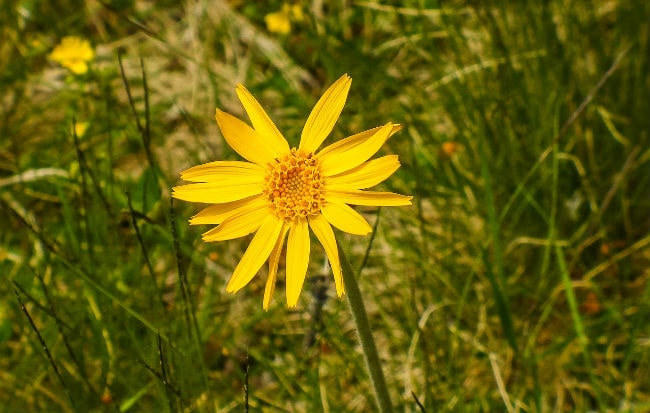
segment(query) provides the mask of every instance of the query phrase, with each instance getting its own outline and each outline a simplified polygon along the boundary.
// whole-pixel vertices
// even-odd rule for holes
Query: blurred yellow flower
[[[281,34],[288,34],[291,29],[291,23],[288,15],[282,11],[271,13],[266,15],[264,19],[267,26],[267,29],[269,32]]]
[[[84,135],[88,128],[89,124],[88,122],[76,122],[74,125],[74,132],[77,137],[81,137]]]
[[[292,5],[285,3],[280,11],[267,14],[264,19],[269,32],[281,34],[288,34],[291,30],[291,20],[299,22],[304,20],[304,15],[301,6],[296,4]]]
[[[290,14],[292,19],[297,22],[301,22],[305,20],[304,14],[302,8],[299,4],[295,4],[290,6],[284,3],[283,8],[283,9]]]
[[[286,269],[286,297],[289,308],[296,305],[305,279],[310,253],[310,229],[324,248],[333,271],[337,295],[345,293],[333,226],[350,234],[365,235],[373,231],[364,217],[348,205],[387,206],[410,205],[412,197],[388,192],[363,191],[389,178],[400,166],[397,155],[389,155],[368,161],[394,133],[401,129],[400,125],[390,123],[356,134],[317,151],[333,128],[344,106],[352,79],[346,74],[329,87],[310,113],[302,132],[299,146],[292,148],[258,102],[243,85],[237,85],[236,92],[253,126],[217,109],[216,120],[227,143],[247,161],[216,161],[193,167],[181,173],[181,178],[192,183],[173,188],[173,197],[186,201],[212,204],[193,217],[189,224],[214,224],[219,225],[203,234],[203,240],[207,242],[235,239],[256,232],[227,285],[226,291],[235,293],[249,283],[268,259],[269,267],[263,303],[264,310],[268,308],[274,289],[279,262],[285,238],[287,238]]]
[[[60,42],[49,55],[49,59],[54,61],[76,74],[83,74],[87,72],[88,68],[88,62],[94,58],[94,51],[88,41],[78,37],[71,36],[63,38]]]

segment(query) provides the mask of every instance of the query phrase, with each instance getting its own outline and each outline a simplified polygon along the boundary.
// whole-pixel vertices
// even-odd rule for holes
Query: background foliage
[[[216,106],[245,119],[233,90],[237,83],[246,83],[294,145],[311,106],[327,86],[346,71],[354,79],[349,99],[332,140],[391,121],[406,126],[383,150],[400,155],[403,166],[384,188],[414,195],[414,207],[362,211],[376,227],[373,237],[340,237],[358,274],[390,387],[400,411],[650,411],[649,361],[650,129],[649,3],[642,1],[451,2],[408,1],[392,4],[370,1],[302,2],[287,34],[268,32],[264,17],[283,8],[282,2],[93,0],[48,2],[4,0],[0,21],[0,411],[97,412],[158,411],[187,412],[272,411],[373,411],[373,401],[345,299],[337,300],[322,250],[316,250],[300,306],[287,310],[281,283],[269,312],[261,311],[264,274],[234,297],[223,288],[248,240],[210,244],[200,242],[201,228],[186,225],[198,206],[169,200],[180,170],[204,161],[237,158],[221,138],[213,118]],[[77,76],[47,58],[64,35],[88,38],[97,53],[86,74]]]

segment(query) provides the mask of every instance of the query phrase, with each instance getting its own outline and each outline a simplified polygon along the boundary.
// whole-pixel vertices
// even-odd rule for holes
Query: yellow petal
[[[315,152],[332,130],[345,104],[351,84],[351,79],[346,73],[333,84],[329,87],[319,100],[311,112],[302,131],[300,144],[299,148],[311,152]]]
[[[363,216],[347,205],[343,203],[331,202],[328,201],[324,206],[321,211],[325,219],[332,225],[345,232],[358,235],[365,235],[373,231],[372,229]]]
[[[358,166],[367,160],[377,152],[390,136],[393,127],[392,123],[388,123],[367,138],[362,140],[358,139],[353,139],[357,135],[347,138],[325,148],[322,152],[317,155],[320,161],[322,174],[327,177],[335,175],[352,169]]]
[[[260,166],[250,162],[234,161],[215,161],[192,167],[180,173],[181,179],[192,182],[229,183],[240,183],[263,182],[266,171]]]
[[[61,63],[62,65],[63,66],[67,68],[71,71],[76,74],[83,74],[87,72],[88,68],[88,66],[86,62],[81,60],[68,60],[70,61],[65,61]]]
[[[384,126],[380,126],[356,134],[336,142],[322,149],[318,154],[320,156],[326,155],[329,151],[338,150],[345,151],[353,147],[366,140],[380,130]],[[402,129],[402,125],[398,124],[392,124],[392,129],[388,137],[390,137]]]
[[[272,149],[274,153],[284,154],[283,153],[289,152],[289,146],[287,142],[268,115],[257,101],[244,86],[240,84],[236,87],[236,92],[250,119],[254,129],[265,141]]]
[[[230,202],[261,194],[263,189],[263,182],[247,183],[242,184],[238,183],[228,183],[211,182],[209,183],[198,183],[179,186],[173,188],[172,197],[185,201],[216,204]]]
[[[269,256],[282,230],[283,222],[272,215],[268,215],[264,220],[241,259],[227,285],[226,292],[235,293],[249,283]]]
[[[218,226],[210,230],[203,234],[203,241],[210,242],[220,241],[238,238],[242,237],[256,231],[260,226],[265,217],[270,214],[270,210],[264,206],[262,208],[244,209],[235,214],[228,217]]]
[[[288,238],[287,247],[286,272],[286,294],[288,307],[295,307],[297,303],[305,278],[309,260],[310,250],[310,244],[308,224],[306,218],[298,218],[291,225]]]
[[[283,154],[275,151],[277,150],[265,139],[247,124],[234,116],[217,109],[216,111],[215,118],[225,140],[232,149],[245,159],[258,165],[264,167],[275,158]]]
[[[236,201],[208,206],[192,217],[189,221],[190,225],[221,224],[226,218],[243,210],[258,209],[264,207],[267,203],[266,199],[261,196],[253,196]]]
[[[263,309],[267,311],[275,288],[275,283],[277,275],[278,265],[285,237],[290,226],[284,224],[281,233],[273,249],[269,258],[269,270],[265,288],[263,303]]]
[[[382,182],[395,172],[400,166],[397,155],[388,155],[363,163],[355,168],[340,174],[327,178],[326,183],[326,189],[346,190],[353,189],[362,189],[374,186]]]
[[[333,190],[331,191],[327,191],[326,198],[330,201],[355,205],[376,206],[402,206],[411,205],[412,196],[403,195],[390,192],[360,191],[361,190]]]
[[[309,225],[326,252],[333,273],[337,294],[339,297],[343,295],[344,291],[344,287],[341,268],[336,241],[332,228],[328,221],[321,215],[316,215],[309,218]]]

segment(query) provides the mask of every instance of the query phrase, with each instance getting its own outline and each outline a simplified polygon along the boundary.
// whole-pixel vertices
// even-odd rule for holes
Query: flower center
[[[305,217],[319,213],[323,201],[322,190],[324,185],[320,173],[319,163],[313,154],[300,149],[292,148],[290,152],[271,163],[265,177],[266,187],[263,192],[269,201],[271,208],[278,218],[288,221],[298,217]]]

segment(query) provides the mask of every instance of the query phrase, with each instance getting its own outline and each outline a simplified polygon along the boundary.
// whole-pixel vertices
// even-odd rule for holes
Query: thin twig
[[[72,398],[69,392],[65,382],[57,365],[44,339],[40,333],[28,311],[18,291],[19,284],[16,281],[12,280],[15,295],[23,312],[28,320],[29,324],[36,335],[47,358],[67,396],[70,403],[74,410],[75,406]]]

